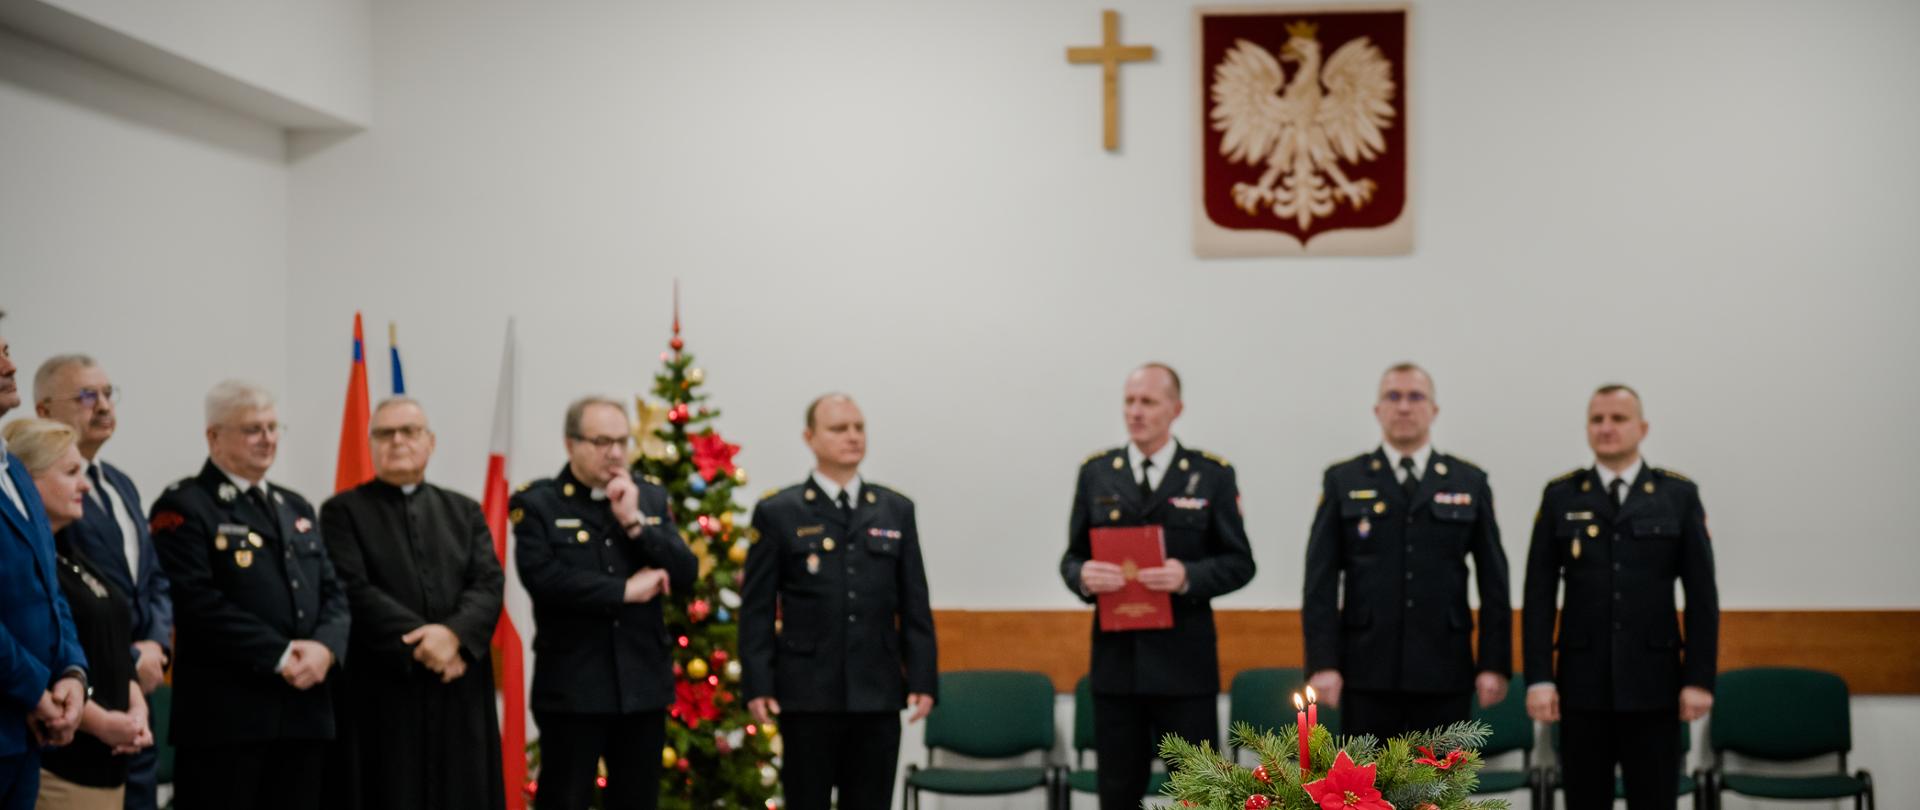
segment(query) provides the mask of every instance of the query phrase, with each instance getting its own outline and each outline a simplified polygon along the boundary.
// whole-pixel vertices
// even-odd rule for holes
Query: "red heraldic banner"
[[[1163,527],[1150,526],[1093,528],[1090,532],[1092,559],[1121,566],[1125,582],[1121,590],[1097,596],[1100,629],[1104,631],[1127,631],[1171,628],[1174,624],[1169,593],[1149,590],[1139,579],[1139,570],[1163,566],[1165,562]]]
[[[1195,252],[1201,256],[1386,255],[1412,252],[1408,97],[1408,11],[1406,6],[1337,5],[1196,9],[1198,69],[1198,197],[1195,213]]]

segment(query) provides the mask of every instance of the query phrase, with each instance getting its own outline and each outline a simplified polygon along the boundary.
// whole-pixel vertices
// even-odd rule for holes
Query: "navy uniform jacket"
[[[1169,629],[1101,632],[1096,611],[1092,635],[1091,688],[1100,694],[1185,696],[1217,694],[1221,687],[1211,599],[1243,587],[1253,578],[1256,568],[1244,527],[1234,471],[1225,461],[1179,445],[1153,497],[1143,501],[1124,446],[1091,456],[1080,469],[1069,527],[1069,542],[1059,567],[1066,586],[1088,604],[1096,598],[1080,590],[1080,569],[1092,557],[1089,530],[1105,526],[1162,525],[1167,557],[1182,561],[1188,577],[1187,592],[1170,594],[1175,626]]]
[[[148,640],[157,643],[164,649],[172,649],[173,612],[169,594],[169,581],[159,562],[142,510],[139,492],[129,477],[111,464],[98,461],[106,485],[114,488],[133,521],[139,552],[137,577],[128,570],[121,529],[111,510],[111,501],[106,493],[100,493],[100,504],[91,497],[85,498],[83,516],[73,523],[75,545],[99,573],[110,581],[120,592],[131,596],[132,633],[135,641]]]
[[[26,721],[55,677],[70,668],[86,666],[69,608],[58,583],[53,540],[48,519],[32,479],[19,458],[7,453],[5,471],[28,510],[24,515],[0,492],[0,700],[7,706],[0,716],[0,757],[24,754],[30,744]]]
[[[175,745],[222,745],[288,739],[331,740],[335,732],[331,695],[340,668],[346,665],[350,617],[347,598],[330,560],[311,505],[297,493],[270,483],[267,513],[241,491],[209,460],[197,476],[173,484],[155,502],[150,520],[153,542],[172,585],[175,626],[174,686],[170,738]],[[292,640],[318,641],[332,652],[335,665],[326,682],[298,691],[274,671]]]
[[[758,539],[750,549],[743,574],[740,640],[745,698],[775,697],[785,712],[896,712],[910,693],[936,694],[938,669],[935,634],[912,500],[887,488],[864,480],[850,516],[843,513],[809,477],[807,481],[770,494],[756,505],[751,523]]]
[[[609,499],[593,497],[591,490],[564,467],[557,477],[532,482],[510,498],[517,571],[531,600],[536,629],[533,645],[535,663],[530,708],[540,712],[619,714],[663,709],[674,701],[671,643],[662,618],[665,592],[642,604],[624,602],[625,580],[645,567],[665,569],[672,594],[689,594],[699,566],[671,517],[666,489],[638,478],[638,507],[647,522],[638,537],[630,538],[615,519]]]
[[[1555,682],[1563,708],[1579,710],[1647,711],[1677,708],[1681,686],[1713,689],[1717,664],[1718,598],[1706,519],[1696,484],[1678,474],[1643,465],[1623,504],[1616,507],[1591,468],[1575,470],[1547,484],[1535,523],[1527,564],[1523,618],[1525,672],[1528,683]],[[1674,596],[1675,579],[1686,592],[1685,633],[1681,633]],[[1565,591],[1555,636],[1556,596],[1564,579]],[[1559,651],[1557,671],[1551,653]]]
[[[1308,673],[1337,668],[1347,689],[1453,694],[1472,690],[1478,671],[1511,674],[1512,630],[1508,567],[1497,527],[1487,475],[1472,463],[1435,451],[1411,498],[1403,491],[1381,448],[1327,468],[1307,548],[1302,616]],[[1477,658],[1471,641],[1474,624],[1468,598],[1468,559],[1471,555],[1482,613]]]

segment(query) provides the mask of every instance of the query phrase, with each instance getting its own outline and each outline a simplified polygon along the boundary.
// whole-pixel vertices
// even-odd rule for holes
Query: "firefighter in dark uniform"
[[[1718,598],[1706,516],[1695,484],[1679,474],[1645,465],[1638,448],[1648,428],[1637,393],[1622,384],[1601,387],[1590,400],[1586,432],[1597,464],[1561,475],[1546,486],[1531,540],[1524,585],[1523,648],[1529,713],[1536,721],[1561,723],[1560,761],[1570,810],[1613,807],[1615,763],[1619,765],[1629,808],[1675,808],[1680,765],[1679,725],[1703,717],[1711,707],[1717,662]],[[1685,594],[1684,633],[1678,619],[1673,585],[1677,579]]]
[[[1169,593],[1175,624],[1169,629],[1102,632],[1096,611],[1092,635],[1091,688],[1093,693],[1099,804],[1103,810],[1137,809],[1148,788],[1151,763],[1163,734],[1175,734],[1192,743],[1219,746],[1216,698],[1221,688],[1211,599],[1245,587],[1256,571],[1243,523],[1235,474],[1227,461],[1177,444],[1170,427],[1182,410],[1180,380],[1172,368],[1153,362],[1130,373],[1124,389],[1124,415],[1130,440],[1127,446],[1096,454],[1081,465],[1060,573],[1069,589],[1087,603],[1124,585],[1127,576],[1119,564],[1093,560],[1089,530],[1100,527],[1162,525],[1167,563],[1136,572],[1146,588]]]
[[[556,477],[533,482],[510,498],[517,570],[531,600],[536,629],[530,706],[540,731],[542,759],[536,802],[541,809],[580,810],[592,802],[599,761],[606,762],[605,808],[655,808],[658,802],[666,708],[675,700],[670,644],[661,605],[671,592],[688,593],[699,566],[672,519],[666,490],[652,482],[634,480],[625,465],[630,426],[623,405],[610,399],[589,396],[570,404],[565,421],[568,462]]]
[[[1469,720],[1475,693],[1483,707],[1504,699],[1511,673],[1511,609],[1507,561],[1501,543],[1486,473],[1466,460],[1432,450],[1429,431],[1438,411],[1431,377],[1420,367],[1406,362],[1384,372],[1375,409],[1384,440],[1378,449],[1328,468],[1307,548],[1302,617],[1309,681],[1322,700],[1341,709],[1343,735],[1371,734],[1380,740]],[[1474,622],[1468,599],[1469,556],[1482,610],[1477,655],[1472,641]]]
[[[755,720],[768,724],[777,714],[784,744],[782,779],[788,810],[826,810],[836,787],[841,810],[885,810],[890,807],[901,733],[900,710],[911,706],[910,722],[924,718],[935,702],[937,683],[936,640],[912,500],[858,476],[865,450],[865,421],[859,407],[845,395],[829,394],[808,405],[805,439],[816,456],[817,468],[804,482],[768,494],[755,508],[751,526],[757,538],[745,562],[740,625],[743,691]]]
[[[264,480],[276,456],[280,428],[271,395],[251,384],[224,381],[207,396],[209,458],[198,475],[170,486],[151,508],[150,527],[159,559],[171,582],[175,624],[175,654],[170,739],[176,751],[174,786],[179,805],[193,808],[318,808],[326,747],[335,734],[330,675],[346,661],[350,608],[322,541],[313,507],[299,494]]]

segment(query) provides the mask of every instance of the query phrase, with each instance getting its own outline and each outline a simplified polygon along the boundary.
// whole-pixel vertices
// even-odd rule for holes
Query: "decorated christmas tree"
[[[637,397],[634,462],[635,473],[666,488],[680,530],[700,563],[692,593],[674,593],[665,605],[665,623],[675,646],[676,699],[667,719],[660,806],[668,810],[777,807],[779,741],[774,725],[756,726],[739,694],[738,624],[739,594],[751,531],[737,511],[732,492],[747,482],[747,471],[733,463],[740,446],[728,443],[712,425],[721,413],[706,404],[705,374],[685,347],[680,331],[676,294],[673,334],[654,380],[652,399]]]

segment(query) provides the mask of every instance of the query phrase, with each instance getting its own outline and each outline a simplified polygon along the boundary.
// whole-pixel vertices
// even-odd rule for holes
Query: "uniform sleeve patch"
[[[154,514],[150,520],[150,532],[156,534],[173,530],[178,528],[186,522],[185,518],[182,514],[172,511],[162,511]]]

